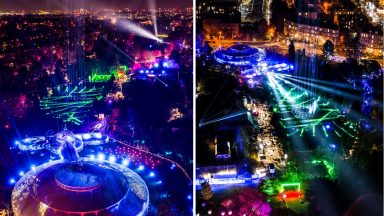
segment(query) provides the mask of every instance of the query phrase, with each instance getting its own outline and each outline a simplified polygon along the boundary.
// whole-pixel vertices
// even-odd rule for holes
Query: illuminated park
[[[104,0],[88,1],[32,1],[27,4],[5,3],[0,13],[0,34],[2,39],[0,51],[0,70],[2,74],[0,80],[0,131],[0,215],[41,216],[48,215],[191,215],[193,211],[192,112],[193,107],[192,40],[193,15],[190,1],[181,1],[174,3],[163,1],[146,1],[135,4],[129,1],[108,2]]]
[[[362,1],[264,1],[243,1],[239,4],[234,1],[207,1],[201,0],[196,2],[199,9],[197,14],[196,107],[196,211],[198,215],[253,215],[258,216],[279,215],[382,215],[383,133],[383,76],[382,51],[371,49],[372,55],[364,52],[368,47],[363,41],[365,34],[355,40],[346,39],[357,27],[347,23],[354,19],[350,14],[360,18],[371,32],[378,29],[374,23],[379,15],[368,14],[372,19],[365,16],[368,9],[376,10],[377,5],[368,2],[361,13],[355,9],[355,2],[365,5]],[[339,35],[323,34],[323,30]]]

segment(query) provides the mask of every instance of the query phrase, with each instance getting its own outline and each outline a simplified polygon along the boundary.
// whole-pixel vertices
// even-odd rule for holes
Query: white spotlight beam
[[[151,12],[153,25],[154,29],[154,32],[156,36],[158,35],[157,24],[156,9],[156,7],[155,0],[148,0],[149,8]]]
[[[126,20],[119,20],[117,23],[119,24],[117,25],[123,29],[128,30],[132,32],[138,36],[139,36],[157,41],[161,42],[161,39],[158,38],[154,35],[148,31],[134,23],[130,21]]]

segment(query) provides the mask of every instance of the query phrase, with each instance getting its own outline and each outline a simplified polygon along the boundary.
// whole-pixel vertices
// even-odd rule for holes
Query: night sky
[[[148,8],[149,2],[150,0],[0,0],[0,10],[18,9],[19,10],[33,10],[37,9],[46,10],[63,10],[72,9],[83,8],[91,10],[110,9],[132,8],[133,9]],[[192,7],[193,0],[151,0],[155,2],[156,8],[177,8]]]

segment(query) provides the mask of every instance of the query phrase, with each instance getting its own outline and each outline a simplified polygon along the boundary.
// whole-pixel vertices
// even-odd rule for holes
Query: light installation
[[[326,160],[314,160],[310,162],[313,164],[323,164],[327,170],[327,172],[330,178],[332,179],[336,178],[335,165],[330,162]]]
[[[297,191],[300,191],[301,189],[301,184],[299,183],[285,183],[281,184],[282,191],[285,191],[286,188],[289,187],[297,188]]]
[[[236,44],[238,45],[231,46],[230,48],[223,50],[219,50],[214,53],[214,57],[215,59],[218,63],[234,65],[235,66],[249,66],[251,67],[259,62],[265,58],[265,51],[262,49],[249,47],[249,46],[241,44]]]
[[[276,105],[273,110],[281,115],[282,117],[280,121],[281,126],[287,130],[287,136],[297,135],[302,136],[306,133],[311,133],[314,137],[320,132],[326,137],[330,137],[330,134],[334,134],[339,137],[342,137],[342,134],[352,137],[355,131],[356,133],[356,124],[350,121],[346,120],[345,115],[330,99],[317,95],[301,86],[294,84],[292,79],[287,75],[271,72],[267,72],[268,84],[271,89],[276,100]]]
[[[149,192],[146,184],[140,176],[130,169],[125,166],[115,163],[115,160],[97,160],[79,157],[73,138],[70,133],[63,133],[62,139],[60,155],[62,159],[49,162],[36,167],[23,175],[16,184],[12,192],[12,205],[15,216],[27,215],[25,214],[38,216],[49,215],[72,215],[76,216],[89,215],[112,215],[116,216],[125,215],[146,215],[149,204]]]
[[[123,159],[130,163],[137,165],[139,165],[143,164],[150,167],[152,169],[154,169],[160,162],[160,160],[154,157],[153,156],[142,151],[140,151],[130,146],[117,146],[119,147],[113,149],[109,148],[105,149],[105,153],[109,155],[116,155],[117,160],[118,159]]]
[[[117,65],[119,66],[115,66],[111,67],[108,73],[102,72],[100,72],[99,68],[97,68],[93,69],[90,76],[89,77],[89,81],[92,82],[98,83],[99,82],[109,82],[113,75],[116,81],[117,80],[122,83],[127,82],[129,79],[129,74],[130,68],[125,65]]]
[[[68,86],[64,88],[56,87],[57,95],[47,96],[40,100],[40,108],[46,113],[44,114],[52,116],[55,118],[59,118],[63,120],[63,122],[70,122],[80,126],[87,114],[91,109],[94,101],[103,99],[102,92],[102,88],[85,88],[87,87],[80,88],[76,86],[72,89]]]
[[[299,183],[284,183],[282,184],[281,185],[281,197],[283,202],[287,201],[290,199],[295,198],[293,199],[300,198],[301,194],[301,184]],[[294,190],[291,189],[293,188]]]
[[[105,144],[109,142],[109,138],[108,135],[97,132],[87,133],[83,133],[75,134],[68,130],[64,129],[65,130],[59,132],[52,136],[40,136],[28,137],[20,140],[16,140],[15,143],[19,149],[19,150],[24,151],[36,151],[45,149],[55,154],[60,154],[61,146],[70,139],[77,152],[79,152],[86,146],[92,146]]]
[[[134,149],[138,152],[139,152],[149,155],[147,156],[152,156],[152,157],[161,159],[168,162],[172,164],[172,165],[171,170],[172,168],[172,167],[176,167],[180,169],[183,173],[185,177],[189,180],[190,183],[192,183],[192,179],[191,178],[188,174],[187,172],[181,165],[174,161],[168,158],[161,156],[157,154],[155,154],[146,150],[142,149],[132,146],[131,146],[125,142],[116,139],[112,139],[115,141],[123,145],[132,149]],[[156,160],[151,160],[151,162],[154,162]],[[118,153],[118,157],[120,157],[119,155]],[[152,165],[156,165],[154,164],[152,163]],[[160,162],[155,162],[158,163]],[[153,167],[155,166],[150,166]],[[148,165],[150,165],[149,163]]]

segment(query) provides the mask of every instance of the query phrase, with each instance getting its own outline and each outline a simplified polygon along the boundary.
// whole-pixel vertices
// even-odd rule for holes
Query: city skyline
[[[92,11],[97,11],[107,9],[111,9],[116,10],[128,8],[133,9],[139,9],[162,8],[181,8],[192,7],[192,2],[187,0],[164,0],[142,1],[128,1],[110,0],[112,1],[104,0],[82,0],[78,1],[74,0],[57,0],[49,1],[33,0],[29,1],[17,0],[14,1],[0,0],[1,10],[24,10],[28,11],[35,10],[44,10],[48,11],[63,10],[69,10],[86,9]]]

